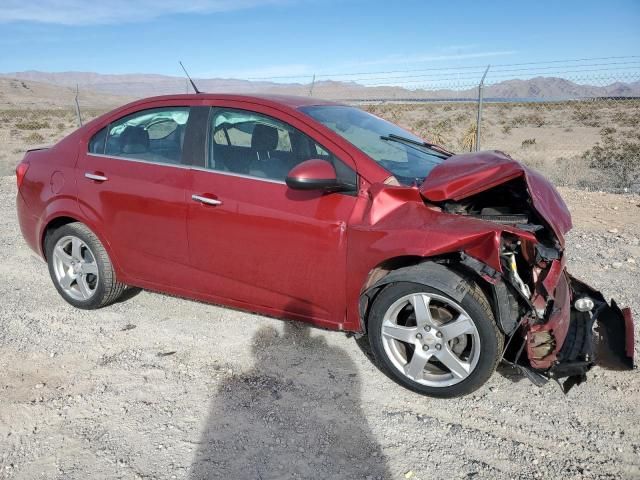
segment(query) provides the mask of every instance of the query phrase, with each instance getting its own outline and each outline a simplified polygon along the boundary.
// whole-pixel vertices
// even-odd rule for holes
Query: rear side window
[[[174,164],[182,164],[182,154],[185,131],[190,111],[189,107],[170,107],[144,110],[119,119],[94,135],[89,144],[89,153],[102,153],[108,156],[159,163]]]
[[[91,139],[89,145],[89,153],[104,154],[107,129],[107,126],[95,134]]]

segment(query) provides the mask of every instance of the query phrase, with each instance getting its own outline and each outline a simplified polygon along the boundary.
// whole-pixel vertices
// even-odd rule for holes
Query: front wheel
[[[376,297],[370,312],[368,328],[369,343],[377,364],[394,381],[416,392],[433,397],[454,397],[468,394],[483,385],[493,373],[501,357],[504,339],[495,322],[491,308],[484,294],[475,284],[467,282],[467,293],[461,301],[456,301],[448,293],[426,285],[407,282],[398,282],[386,286]]]

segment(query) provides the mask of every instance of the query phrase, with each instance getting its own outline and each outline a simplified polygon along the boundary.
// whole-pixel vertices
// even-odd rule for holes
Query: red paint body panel
[[[423,197],[433,202],[461,199],[518,177],[524,179],[535,209],[551,228],[561,243],[572,222],[565,204],[548,181],[502,153],[490,152],[452,156],[434,169],[420,188],[383,185],[390,173],[336,133],[296,109],[302,106],[333,104],[315,98],[200,94],[157,97],[133,102],[93,120],[48,150],[29,152],[23,160],[30,163],[16,200],[20,226],[28,245],[42,257],[42,242],[47,224],[65,216],[85,223],[101,240],[115,266],[118,279],[129,284],[275,316],[303,320],[325,328],[362,332],[359,300],[370,273],[383,262],[400,257],[431,258],[463,252],[502,273],[500,257],[502,235],[507,232],[532,245],[538,242],[534,234],[513,227],[444,212],[425,204]],[[244,109],[271,116],[298,129],[331,152],[358,174],[358,194],[292,190],[283,183],[184,165],[169,165],[86,153],[90,138],[110,122],[143,109],[168,106],[208,106]],[[562,259],[542,275],[542,287],[563,306],[547,323],[560,345],[568,323],[570,295]],[[192,194],[221,201],[217,206],[192,201]],[[108,181],[98,182],[85,178],[86,173],[104,175]]]
[[[502,152],[492,151],[469,153],[453,156],[434,168],[421,186],[420,191],[429,201],[438,202],[446,200],[460,200],[517,178],[524,178],[532,200],[533,206],[553,230],[561,244],[564,245],[564,235],[572,228],[571,217],[566,204],[549,181],[533,170],[521,164]]]
[[[223,203],[215,207],[191,201],[188,213],[188,229],[191,264],[194,274],[193,288],[205,294],[216,294],[232,300],[254,305],[259,309],[266,307],[306,316],[315,320],[331,321],[335,328],[343,329],[345,297],[346,233],[348,220],[357,198],[346,195],[326,195],[316,191],[296,191],[288,189],[284,183],[258,182],[251,179],[209,171],[194,171],[191,189],[199,194],[214,196]]]

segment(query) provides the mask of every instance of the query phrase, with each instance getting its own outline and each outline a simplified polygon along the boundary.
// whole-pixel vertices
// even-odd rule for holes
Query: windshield
[[[401,183],[405,185],[420,184],[435,166],[443,162],[449,156],[422,144],[423,140],[398,126],[359,109],[347,106],[308,106],[299,109],[332,130],[361,150],[392,174]]]

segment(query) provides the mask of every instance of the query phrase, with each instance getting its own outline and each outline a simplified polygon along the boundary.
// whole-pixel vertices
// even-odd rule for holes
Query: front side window
[[[397,178],[400,183],[407,185],[416,183],[420,184],[433,168],[444,161],[449,156],[438,150],[421,145],[423,140],[398,126],[354,107],[344,106],[311,106],[299,108],[303,112],[332,130],[366,154]]]
[[[323,159],[333,164],[339,179],[355,185],[356,181],[355,172],[307,135],[292,126],[268,116],[244,110],[217,109],[211,117],[208,168],[220,171],[279,181],[284,181],[289,171],[298,164],[308,159]]]
[[[168,164],[180,164],[182,160],[182,154],[185,130],[189,114],[189,107],[170,107],[145,110],[126,116],[112,123],[107,127],[94,135],[89,144],[89,153],[100,153],[110,156]]]

